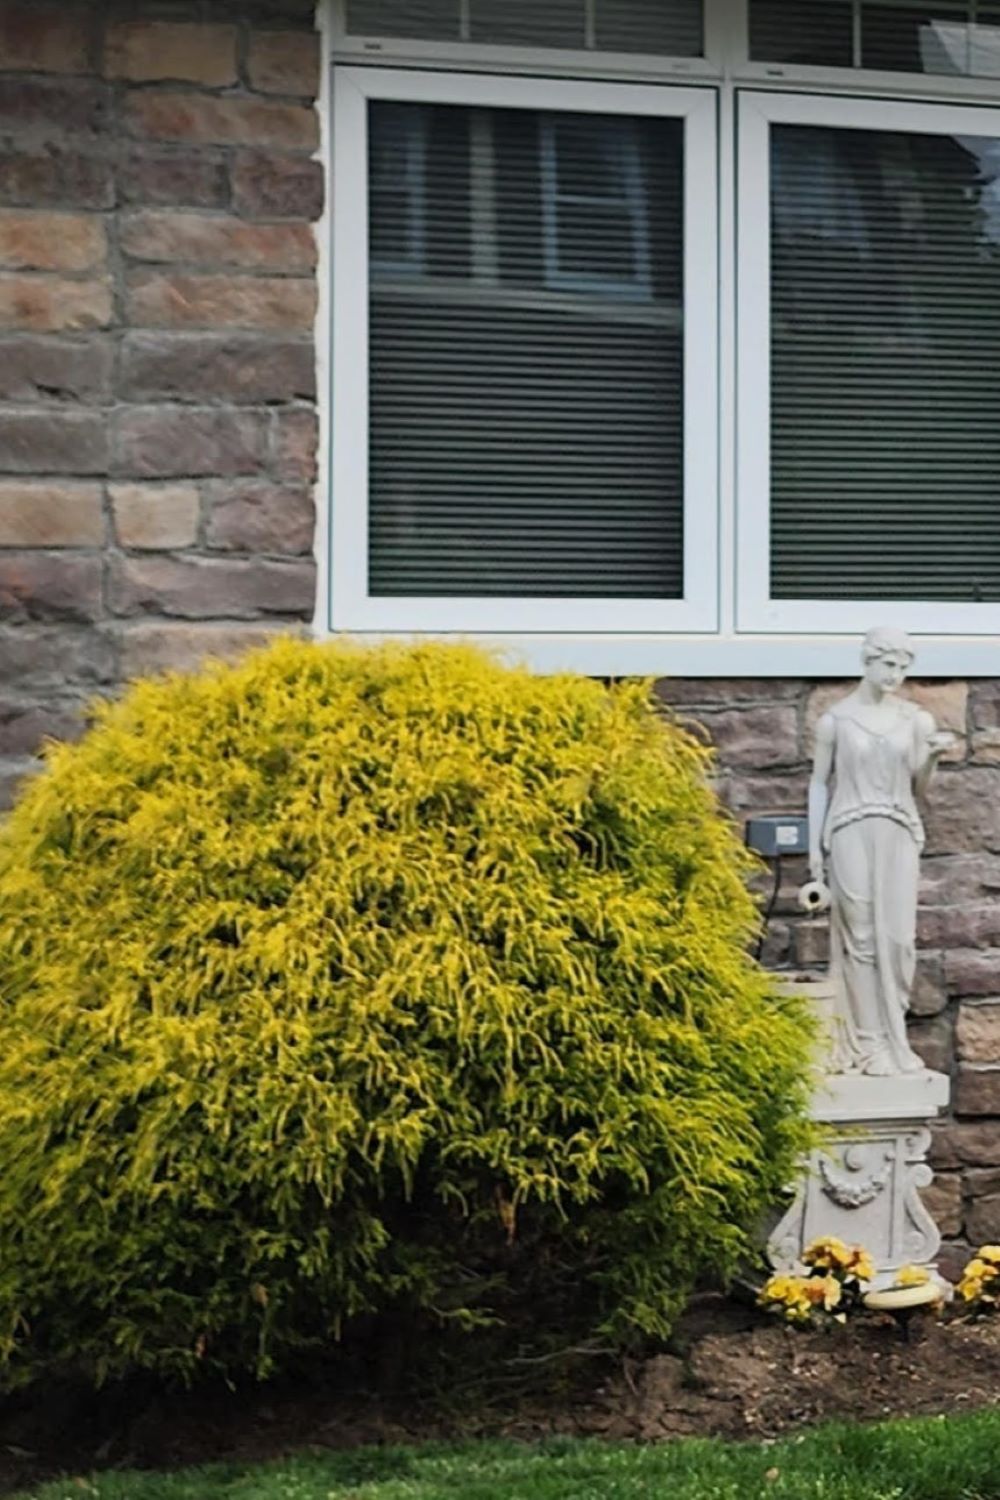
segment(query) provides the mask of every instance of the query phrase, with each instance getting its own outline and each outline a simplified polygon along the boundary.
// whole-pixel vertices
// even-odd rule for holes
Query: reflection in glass
[[[777,598],[881,598],[973,601],[1000,598],[1000,139],[775,124],[772,128],[771,286],[772,298],[772,584]]]
[[[942,76],[1000,77],[1000,6],[985,10],[968,0],[905,0],[905,4],[889,0],[749,0],[750,55],[753,60],[778,64],[862,69]]]
[[[678,598],[683,595],[683,123],[679,120],[376,102],[369,106],[370,382],[370,586],[374,595],[430,595]],[[417,223],[421,256],[403,255]]]

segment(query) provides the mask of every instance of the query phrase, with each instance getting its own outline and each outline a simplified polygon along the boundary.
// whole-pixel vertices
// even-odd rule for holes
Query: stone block
[[[0,336],[0,400],[37,404],[68,401],[96,403],[110,399],[113,351],[110,340],[99,336],[76,339],[26,333]]]
[[[975,1169],[965,1172],[964,1183],[967,1194],[970,1198],[976,1198],[994,1195],[1000,1193],[1000,1164],[986,1169]]]
[[[9,810],[15,803],[25,783],[39,768],[39,762],[26,759],[0,763],[0,813]]]
[[[225,328],[287,332],[311,330],[314,324],[317,293],[313,278],[151,272],[141,271],[128,277],[128,317],[133,326],[150,328],[199,329]]]
[[[280,31],[270,32],[259,31],[251,35],[248,59],[248,80],[253,89],[262,92],[313,98],[318,91],[320,58],[319,37],[315,32]]]
[[[985,1116],[1000,1115],[1000,1068],[988,1068],[964,1063],[959,1066],[954,1108],[959,1116]]]
[[[48,704],[30,703],[0,698],[0,756],[23,757],[36,755],[48,739],[71,741],[79,738],[85,727],[81,703]]]
[[[724,767],[763,769],[796,764],[799,760],[797,712],[793,705],[751,706],[733,710],[703,711],[697,714],[698,720],[705,729]]]
[[[15,209],[0,210],[0,266],[9,269],[81,272],[103,265],[107,257],[107,237],[103,220],[93,215],[44,211],[29,212]]]
[[[1000,1066],[1000,1001],[979,1003],[964,1003],[959,1007],[956,1029],[958,1056],[965,1062],[986,1064]]]
[[[1000,728],[973,731],[971,742],[971,757],[975,763],[994,765],[1000,763]]]
[[[931,1185],[919,1190],[924,1205],[944,1236],[955,1236],[962,1231],[962,1180],[958,1174],[936,1175]]]
[[[1000,995],[1000,949],[984,949],[980,950],[953,950],[945,954],[945,983],[949,995],[961,997],[989,996]]]
[[[992,1167],[1000,1163],[1000,1118],[963,1122],[950,1121],[934,1126],[932,1162],[935,1167],[947,1168],[968,1167]]]
[[[997,1242],[1000,1238],[1000,1194],[972,1200],[966,1214],[965,1224],[967,1237],[973,1246]]]
[[[52,687],[61,688],[68,684],[96,685],[109,683],[116,675],[116,654],[113,642],[101,631],[93,628],[56,625],[21,625],[6,629],[0,628],[0,682],[7,687],[32,688],[35,692]]]
[[[244,560],[195,557],[120,557],[110,560],[109,595],[114,612],[126,616],[150,613],[193,619],[229,617],[247,619],[274,614],[305,618],[313,614],[315,591],[315,569],[312,560],[283,561],[260,559]]]
[[[792,961],[792,935],[788,923],[772,919],[768,924],[760,956],[762,964],[769,970],[780,970],[789,966]]]
[[[267,456],[267,431],[263,414],[247,410],[184,408],[164,406],[141,406],[118,409],[113,416],[114,446],[114,473],[121,478],[166,478],[212,476],[226,477],[258,473],[265,467]]]
[[[948,1019],[942,1015],[932,1019],[919,1019],[908,1022],[908,1038],[911,1046],[927,1067],[933,1070],[946,1073],[950,1071],[953,1047],[952,1028]]]
[[[70,280],[57,277],[24,273],[0,275],[0,327],[39,332],[75,332],[107,327],[112,318],[112,299],[110,286],[106,280]]]
[[[969,718],[974,729],[1000,729],[1000,678],[973,680],[970,685],[969,702]]]
[[[945,768],[932,780],[927,799],[927,854],[979,853],[984,850],[1000,851],[1000,767],[971,766],[956,769]]]
[[[15,624],[25,621],[96,621],[102,613],[102,564],[99,556],[67,553],[0,552],[0,619],[6,624]]]
[[[953,855],[943,855],[923,859],[921,863],[920,905],[938,905],[951,906],[982,903],[987,900],[995,903],[1000,895],[1000,855],[981,852],[970,852]]]
[[[43,548],[100,546],[105,538],[101,488],[98,484],[0,480],[0,547]]]
[[[315,411],[309,407],[275,411],[272,420],[271,451],[271,465],[273,474],[283,480],[307,484],[315,482],[317,475],[318,423]]]
[[[20,135],[30,136],[33,145],[43,138],[58,139],[65,136],[94,137],[106,130],[110,119],[110,92],[107,86],[93,81],[64,78],[25,77],[0,74],[0,133],[16,138]]]
[[[140,91],[131,94],[125,102],[124,122],[134,135],[154,139],[207,144],[277,147],[312,151],[319,143],[317,114],[313,108],[258,99],[231,96],[219,97],[182,92]]]
[[[133,401],[168,400],[241,404],[270,403],[314,398],[316,386],[315,354],[311,339],[274,336],[214,334],[208,333],[141,332],[125,336],[120,387],[122,399]]]
[[[0,468],[12,474],[35,474],[39,473],[80,475],[103,474],[107,468],[108,448],[106,422],[98,410],[77,411],[64,409],[36,410],[9,408],[0,412]]]
[[[207,509],[206,539],[208,546],[219,550],[284,555],[306,554],[311,551],[315,525],[315,509],[312,494],[307,489],[253,482],[233,485],[214,483],[207,486]]]
[[[738,818],[742,819],[752,814],[795,812],[805,814],[808,800],[808,774],[800,771],[769,776],[724,774],[717,779],[717,790],[722,800]]]
[[[743,705],[767,705],[780,702],[796,702],[805,695],[807,688],[805,683],[792,679],[742,679],[660,678],[654,684],[654,695],[667,706],[682,708],[733,708]]]
[[[127,678],[169,671],[195,671],[208,659],[237,660],[248,651],[264,646],[292,627],[270,624],[202,624],[159,622],[124,626],[121,637],[123,675]]]
[[[114,179],[111,164],[103,154],[54,145],[0,146],[0,203],[33,207],[56,206],[62,209],[73,208],[105,209],[114,205]]]
[[[109,26],[106,33],[104,71],[106,77],[137,82],[190,82],[213,88],[230,86],[237,81],[236,54],[236,30],[234,26],[152,20],[123,21]]]
[[[306,157],[268,151],[238,152],[232,175],[234,205],[239,212],[251,217],[300,219],[313,222],[322,215],[325,191],[323,171],[320,163]]]
[[[795,924],[793,930],[793,941],[794,961],[798,966],[809,968],[824,966],[828,963],[830,951],[830,934],[828,921],[824,919],[815,921],[800,921]]]
[[[85,72],[88,64],[88,17],[85,10],[77,4],[68,4],[57,9],[41,8],[35,3],[8,4],[0,6],[0,66],[7,72],[21,71],[35,73],[68,74]]]
[[[126,146],[116,166],[116,178],[121,202],[125,205],[171,205],[221,209],[229,203],[229,179],[224,159],[220,153],[203,150],[134,144]]]
[[[984,948],[1000,946],[1000,904],[996,900],[976,905],[921,907],[918,911],[918,940],[920,944],[935,948]]]
[[[948,999],[945,987],[943,958],[939,953],[918,953],[916,973],[911,999],[911,1014],[917,1017],[933,1016],[944,1010]]]
[[[197,538],[200,516],[200,497],[196,486],[183,484],[117,484],[111,486],[110,492],[116,535],[122,548],[141,550],[179,549],[193,546]]]
[[[210,267],[224,266],[239,269],[272,270],[284,273],[312,271],[316,262],[316,243],[311,227],[304,223],[263,224],[204,214],[160,209],[141,211],[124,218],[120,228],[120,244],[126,255],[136,260],[153,263],[183,262]],[[0,251],[2,247],[2,221],[0,217]]]

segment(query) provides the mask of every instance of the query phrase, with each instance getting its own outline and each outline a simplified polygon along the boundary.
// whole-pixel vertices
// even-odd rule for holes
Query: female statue
[[[914,976],[919,855],[925,839],[918,804],[942,753],[954,742],[951,734],[936,731],[932,715],[895,695],[914,659],[912,644],[903,631],[879,627],[868,632],[862,650],[864,674],[859,686],[819,719],[809,800],[811,876],[829,885],[831,904],[831,974],[837,983],[839,1048],[835,1069],[880,1076],[923,1070],[922,1062],[908,1045],[905,1022]]]

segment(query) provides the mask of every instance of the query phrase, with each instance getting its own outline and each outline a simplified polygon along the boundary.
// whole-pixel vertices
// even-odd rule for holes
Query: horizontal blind
[[[897,71],[946,76],[1000,77],[1000,4],[961,0],[877,0],[750,0],[750,56],[755,60],[777,63],[860,68],[876,71]]]
[[[1000,599],[1000,140],[782,124],[772,126],[771,168],[772,418],[771,590],[778,599],[867,599],[970,601]]]
[[[679,598],[683,595],[682,269],[683,123],[673,120],[372,101],[369,106],[370,234],[370,371],[369,588],[374,595]]]
[[[483,45],[613,51],[684,57],[703,54],[702,0],[347,0],[346,18],[348,35],[472,43]]]

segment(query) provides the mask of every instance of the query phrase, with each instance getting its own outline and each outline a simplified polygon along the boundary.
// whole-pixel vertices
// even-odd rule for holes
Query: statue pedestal
[[[944,1074],[928,1071],[878,1078],[855,1074],[821,1074],[812,1106],[814,1118],[826,1126],[824,1145],[812,1152],[794,1201],[768,1239],[767,1256],[775,1270],[790,1270],[811,1240],[829,1234],[870,1251],[878,1270],[873,1288],[891,1284],[896,1270],[905,1263],[932,1267],[940,1244],[941,1234],[920,1198],[918,1190],[930,1184],[933,1174],[925,1159],[930,1145],[929,1122],[949,1103],[950,1081]]]

